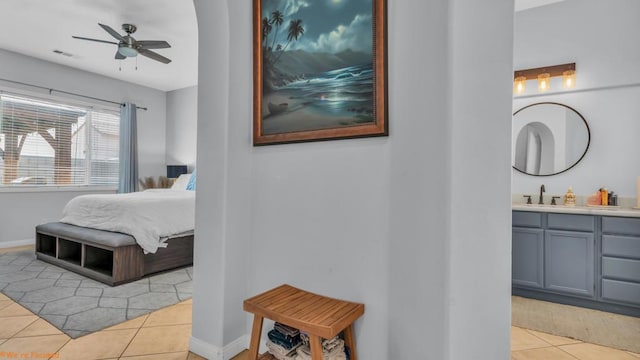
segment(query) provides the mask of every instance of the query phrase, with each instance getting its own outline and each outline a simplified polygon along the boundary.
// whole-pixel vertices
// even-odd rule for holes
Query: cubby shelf
[[[138,279],[144,275],[142,250],[136,245],[131,245],[116,247],[111,247],[92,243],[82,240],[59,236],[40,232],[36,232],[36,255],[40,259],[113,286]],[[137,262],[126,261],[134,258],[140,258]]]

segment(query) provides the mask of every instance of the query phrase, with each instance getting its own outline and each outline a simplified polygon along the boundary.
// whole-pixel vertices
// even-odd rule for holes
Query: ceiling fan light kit
[[[126,44],[119,44],[118,47],[118,53],[123,56],[126,57],[134,57],[138,55],[138,53],[137,49]]]
[[[120,60],[126,59],[128,57],[135,57],[139,54],[159,62],[166,64],[170,63],[171,60],[149,49],[158,49],[169,48],[171,47],[168,42],[159,40],[137,40],[131,36],[138,28],[132,24],[123,24],[121,28],[125,31],[126,35],[122,35],[109,26],[98,23],[98,25],[102,28],[119,42],[115,42],[76,36],[71,36],[77,39],[105,43],[114,44],[118,46],[115,56],[115,59]]]

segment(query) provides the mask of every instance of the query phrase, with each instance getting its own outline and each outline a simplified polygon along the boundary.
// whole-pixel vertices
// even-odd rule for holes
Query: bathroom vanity
[[[640,317],[640,210],[609,210],[581,207],[513,205],[512,218],[512,294],[520,296]]]

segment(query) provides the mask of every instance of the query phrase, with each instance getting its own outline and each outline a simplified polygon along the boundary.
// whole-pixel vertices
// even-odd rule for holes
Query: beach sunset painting
[[[374,2],[381,0],[261,0],[261,56],[262,68],[260,113],[261,122],[260,127],[261,135],[272,135],[351,127],[376,124],[376,86],[374,20]]]

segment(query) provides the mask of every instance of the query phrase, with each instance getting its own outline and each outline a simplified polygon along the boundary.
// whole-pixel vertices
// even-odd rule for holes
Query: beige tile
[[[535,336],[530,333],[524,329],[512,326],[511,331],[511,350],[513,351],[529,349],[549,347],[552,345]]]
[[[52,356],[57,356],[59,350],[63,345],[69,341],[69,337],[65,335],[49,335],[45,336],[30,337],[18,338],[12,338],[0,345],[0,350],[7,352],[24,353],[28,353],[33,358],[47,358],[44,354],[49,354]],[[39,356],[31,355],[33,353],[37,354]]]
[[[12,303],[12,304],[0,310],[0,317],[4,317],[21,316],[33,315],[34,314],[27,309],[16,303]]]
[[[7,339],[0,339],[0,344],[4,343]]]
[[[160,354],[155,354],[138,356],[128,357],[120,357],[121,360],[186,360],[189,353],[185,351],[183,352],[166,353]]]
[[[249,360],[249,355],[248,350],[246,350],[241,353],[235,356],[232,360]],[[190,358],[189,360],[191,360]]]
[[[73,340],[67,343],[60,351],[60,358],[67,360],[103,359],[116,357],[120,356],[135,335],[137,331],[136,329],[124,329],[126,330],[103,331],[93,333]]]
[[[131,356],[163,353],[181,351],[188,351],[189,345],[189,338],[191,334],[191,324],[186,325],[160,326],[155,327],[141,328],[125,351],[122,356]]]
[[[638,358],[640,358],[640,354],[635,353],[631,352],[627,352],[630,354]]]
[[[555,346],[562,345],[574,344],[578,343],[582,343],[582,341],[565,337],[558,336],[554,335],[527,329],[528,332],[550,344]]]
[[[636,357],[627,352],[611,348],[587,343],[583,343],[581,344],[576,344],[559,346],[559,348],[568,353],[581,360],[637,360]]]
[[[27,245],[23,246],[9,248],[6,248],[0,249],[0,254],[8,253],[12,252],[25,250],[29,250],[33,249],[35,252],[35,246],[33,245]]]
[[[179,304],[192,304],[192,300],[191,298],[189,299],[184,301]]]
[[[104,329],[103,331],[119,330],[126,329],[137,329],[141,327],[147,318],[149,314],[145,314],[136,318],[126,321],[108,328]]]
[[[5,308],[14,303],[12,300],[1,300],[0,298],[0,310],[1,310]]]
[[[576,360],[576,358],[559,349],[555,347],[547,347],[549,348],[532,349],[513,351],[511,353],[511,360]]]
[[[511,359],[514,360],[576,360],[574,357],[554,347],[549,347],[545,348],[531,349],[526,350],[514,351],[511,352]]]
[[[192,306],[188,304],[184,305],[179,304],[158,310],[150,314],[147,320],[142,327],[160,326],[167,325],[190,324],[192,323]]]
[[[0,294],[0,301],[12,300],[10,298],[5,295],[1,293]]]
[[[0,328],[0,338],[9,338],[25,328],[38,319],[38,317],[34,315],[27,316],[22,316],[8,317],[0,320],[1,325]]]
[[[63,335],[64,333],[46,321],[42,319],[38,319],[22,330],[13,336],[14,337],[40,336],[47,335]]]

